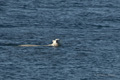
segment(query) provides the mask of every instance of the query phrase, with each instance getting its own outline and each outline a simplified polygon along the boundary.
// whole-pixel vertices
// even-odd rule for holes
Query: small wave
[[[5,24],[0,24],[0,28],[7,28],[16,27],[16,26],[8,24],[7,25]]]
[[[6,1],[0,1],[0,6],[6,6]]]
[[[0,43],[0,46],[18,46],[18,44],[14,44],[10,43],[6,44],[7,43]]]
[[[97,24],[99,25],[95,24],[90,25],[93,26],[99,29],[111,27],[112,26],[107,25],[103,25]]]

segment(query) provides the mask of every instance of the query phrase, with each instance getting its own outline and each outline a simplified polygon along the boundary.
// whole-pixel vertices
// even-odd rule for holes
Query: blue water
[[[0,0],[0,80],[120,80],[120,0]],[[20,47],[17,45],[26,44],[31,44],[42,45],[51,44],[52,40],[57,38],[61,39],[60,40],[61,46],[59,47],[49,47],[45,46],[31,47]]]

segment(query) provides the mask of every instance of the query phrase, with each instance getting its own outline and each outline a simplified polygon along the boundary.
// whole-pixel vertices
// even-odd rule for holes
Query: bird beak
[[[54,39],[57,40],[61,40],[59,39]]]

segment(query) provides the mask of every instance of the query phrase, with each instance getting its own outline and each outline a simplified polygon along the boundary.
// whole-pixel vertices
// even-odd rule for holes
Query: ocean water
[[[0,80],[120,80],[120,0],[0,0]],[[51,44],[52,40],[57,38],[61,39],[60,40],[61,46],[59,47],[49,47],[45,46],[29,47],[20,47],[17,45],[26,44],[31,44],[42,45]]]

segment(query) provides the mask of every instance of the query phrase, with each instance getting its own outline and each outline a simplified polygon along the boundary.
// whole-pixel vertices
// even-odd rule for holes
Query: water
[[[119,55],[120,49],[120,9],[120,0],[0,0],[0,80],[120,80],[120,53]],[[58,38],[59,38],[62,46],[58,47],[47,47],[43,46],[35,47],[19,47],[16,45],[25,44],[32,44],[43,45],[50,44],[52,40]]]

